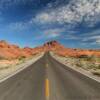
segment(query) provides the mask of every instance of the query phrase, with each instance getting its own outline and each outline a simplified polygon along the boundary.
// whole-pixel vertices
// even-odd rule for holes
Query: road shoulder
[[[34,63],[42,57],[43,57],[44,53],[42,53],[38,55],[29,60],[28,60],[21,64],[14,66],[10,69],[5,71],[3,74],[1,72],[0,77],[0,83],[15,75],[17,74],[28,67]],[[14,67],[14,68],[13,69],[13,67]]]
[[[71,66],[64,61],[66,60],[62,59],[65,57],[61,57],[57,55],[52,52],[50,52],[50,54],[54,59],[68,67],[86,76],[100,83],[100,77],[92,74],[90,71],[85,70],[81,68],[79,68],[73,65],[74,66]]]

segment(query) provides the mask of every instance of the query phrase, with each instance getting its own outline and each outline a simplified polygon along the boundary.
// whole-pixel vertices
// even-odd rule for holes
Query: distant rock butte
[[[66,48],[58,42],[56,41],[52,41],[48,42],[44,44],[44,48],[48,51],[52,51],[56,53],[57,54],[61,55],[62,56],[68,56],[75,57],[88,56],[96,56],[100,57],[100,50],[90,50],[84,49],[70,48]]]
[[[16,59],[21,57],[25,57],[26,58],[39,53],[41,52],[45,52],[52,51],[62,56],[66,56],[79,57],[85,55],[90,56],[94,55],[95,56],[99,56],[100,58],[100,50],[88,50],[78,49],[70,48],[66,48],[58,42],[56,41],[51,41],[46,43],[42,46],[41,46],[34,48],[24,47],[26,48],[21,48],[18,46],[10,44],[3,40],[1,40],[0,43],[0,59]]]

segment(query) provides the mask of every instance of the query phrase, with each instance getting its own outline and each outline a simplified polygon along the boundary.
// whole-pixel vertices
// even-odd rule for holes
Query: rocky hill
[[[99,56],[100,58],[100,50],[92,50],[82,49],[70,48],[66,48],[58,42],[56,41],[52,41],[48,42],[44,44],[44,48],[48,51],[52,51],[56,53],[57,54],[61,55],[62,56],[67,56],[78,57],[91,56]]]
[[[21,48],[18,46],[10,44],[3,40],[1,40],[0,43],[0,59],[16,59],[22,57],[26,58],[36,54],[40,52],[41,52],[42,48],[37,47],[39,48],[28,48],[30,47]]]
[[[61,55],[62,56],[70,56],[74,57],[89,56],[99,56],[100,58],[100,50],[86,50],[80,49],[70,48],[66,48],[58,42],[56,41],[52,41],[48,42],[43,45],[39,47],[34,48],[24,47],[26,48],[21,48],[18,46],[11,44],[10,44],[3,40],[1,40],[0,43],[0,59],[16,59],[22,57],[26,58],[39,53],[42,52],[52,51],[56,53],[57,54]]]

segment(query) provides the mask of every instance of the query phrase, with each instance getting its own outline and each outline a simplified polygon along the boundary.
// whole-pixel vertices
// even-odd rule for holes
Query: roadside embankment
[[[50,55],[55,59],[61,63],[65,65],[70,68],[71,68],[76,71],[78,71],[78,72],[83,74],[99,82],[100,82],[100,63],[99,62],[95,62],[91,61],[92,60],[88,58],[88,60],[87,62],[87,58],[78,58],[70,57],[58,56],[60,55],[53,53],[55,52],[50,52]],[[98,59],[100,59],[99,57]]]
[[[38,54],[37,54],[31,57],[32,58],[23,59],[17,60],[19,59],[9,61],[7,60],[1,60],[0,63],[0,82],[1,82],[16,74],[21,71],[35,62],[39,59],[44,55],[44,53],[40,53]]]

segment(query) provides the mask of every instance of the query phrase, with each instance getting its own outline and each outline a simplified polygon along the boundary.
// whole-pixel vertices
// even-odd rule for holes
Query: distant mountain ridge
[[[70,56],[75,57],[86,56],[84,55],[89,56],[99,56],[100,58],[100,50],[85,50],[81,49],[67,48],[60,44],[59,42],[55,41],[51,41],[44,43],[45,44],[38,47],[34,48],[27,47],[21,48],[20,47],[16,45],[10,44],[3,40],[1,40],[0,43],[0,59],[16,59],[21,57],[25,57],[26,58],[39,53],[42,52],[53,51],[53,52],[62,56]]]

